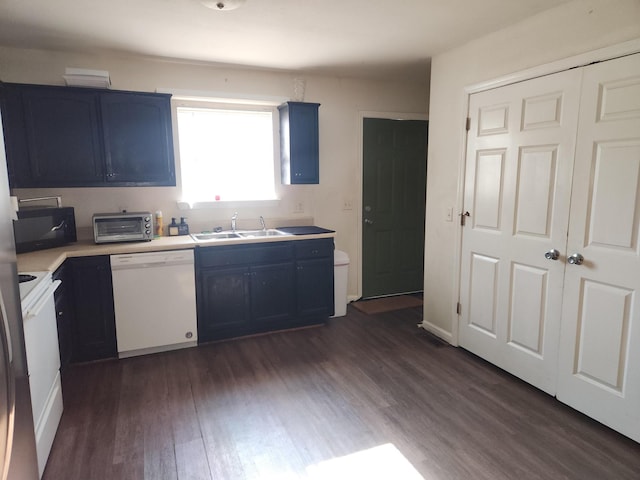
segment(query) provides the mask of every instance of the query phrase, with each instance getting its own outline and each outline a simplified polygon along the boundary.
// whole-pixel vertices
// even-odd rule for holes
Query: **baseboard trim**
[[[424,321],[420,324],[418,326],[435,335],[450,344],[455,346],[453,339],[452,333],[445,330],[441,328],[426,321]]]

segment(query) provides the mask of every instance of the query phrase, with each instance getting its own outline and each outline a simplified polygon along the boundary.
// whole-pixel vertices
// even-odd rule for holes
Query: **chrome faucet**
[[[260,216],[259,219],[261,226],[263,231],[266,231],[266,226],[265,221],[263,216]]]
[[[236,230],[236,221],[238,216],[238,212],[235,212],[232,217],[231,220],[231,227],[233,232],[237,231]]]

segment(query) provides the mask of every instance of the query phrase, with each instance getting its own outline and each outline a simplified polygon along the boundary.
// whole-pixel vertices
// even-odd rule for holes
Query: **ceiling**
[[[241,8],[231,11],[217,11],[206,8],[197,0],[0,0],[0,45],[18,47],[93,53],[110,52],[266,68],[323,73],[335,75],[425,81],[432,56],[570,0],[247,0]]]

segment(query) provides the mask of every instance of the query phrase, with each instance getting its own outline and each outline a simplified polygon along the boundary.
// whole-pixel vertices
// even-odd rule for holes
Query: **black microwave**
[[[23,253],[62,246],[77,241],[74,207],[30,207],[21,209],[17,213],[18,220],[13,221],[16,252]]]

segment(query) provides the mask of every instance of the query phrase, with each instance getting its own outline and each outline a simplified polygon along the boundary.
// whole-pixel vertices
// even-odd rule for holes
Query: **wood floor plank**
[[[181,480],[210,480],[212,479],[203,439],[199,438],[185,443],[179,443],[175,445],[175,452],[178,477]]]
[[[331,462],[358,462],[358,453],[386,445],[392,446],[427,480],[596,479],[637,480],[640,476],[640,445],[614,432],[469,353],[447,345],[415,326],[421,321],[421,308],[367,315],[350,307],[347,316],[330,320],[326,326],[211,344],[191,349],[117,361],[110,361],[70,367],[63,375],[64,414],[44,476],[44,480],[159,479],[225,479],[315,478],[318,472],[332,471]]]

